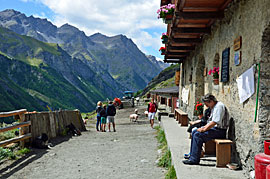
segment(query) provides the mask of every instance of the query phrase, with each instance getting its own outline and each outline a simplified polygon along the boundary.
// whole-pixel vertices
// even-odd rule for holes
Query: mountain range
[[[66,108],[68,109],[77,108],[83,111],[88,111],[94,108],[97,101],[122,96],[124,90],[131,90],[136,91],[145,87],[152,78],[159,74],[160,71],[166,67],[165,63],[157,61],[154,56],[147,56],[139,50],[135,43],[130,39],[123,35],[119,35],[111,37],[98,33],[88,36],[77,28],[66,23],[60,27],[54,25],[46,19],[36,18],[32,16],[28,17],[17,11],[11,10],[0,11],[0,45],[1,73],[0,90],[2,95],[7,97],[0,100],[1,110],[9,110],[15,108],[24,107],[16,105],[20,103],[16,101],[17,96],[26,97],[22,101],[32,100],[30,110],[41,110],[47,105],[57,108]],[[8,99],[7,95],[11,90],[15,97]],[[14,101],[8,106],[2,106],[7,101]],[[19,95],[19,91],[24,94]]]

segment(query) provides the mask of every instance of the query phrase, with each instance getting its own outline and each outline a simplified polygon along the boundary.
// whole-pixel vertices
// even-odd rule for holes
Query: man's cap
[[[204,102],[208,102],[211,101],[211,100],[216,102],[217,101],[215,96],[209,93],[207,94],[206,95],[202,97],[202,101]]]

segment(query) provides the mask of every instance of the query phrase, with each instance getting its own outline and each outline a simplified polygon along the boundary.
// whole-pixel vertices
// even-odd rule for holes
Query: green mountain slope
[[[142,96],[148,93],[149,91],[161,88],[166,88],[170,87],[175,86],[175,73],[178,69],[179,71],[179,64],[175,64],[168,67],[166,68],[162,71],[155,77],[150,81],[146,87],[146,88],[143,89],[140,95]]]
[[[51,108],[56,109],[60,108],[67,109],[72,109],[77,108],[87,112],[90,107],[91,102],[86,100],[83,95],[84,94],[79,93],[77,89],[64,79],[62,75],[58,73],[53,69],[46,67],[41,69],[37,67],[31,66],[23,62],[14,59],[10,59],[0,54],[0,89],[1,93],[0,104],[1,111],[7,111],[16,109],[21,108],[25,108],[30,111],[35,110],[47,110],[46,107],[48,104]]]
[[[19,35],[7,29],[0,27],[0,54],[2,54],[1,58],[6,60],[1,60],[2,75],[1,79],[6,79],[5,74],[19,86],[25,89],[24,91],[36,98],[42,101],[41,106],[45,106],[48,104],[55,108],[62,108],[66,109],[77,108],[83,111],[88,111],[94,109],[97,101],[106,99],[107,97],[112,98],[120,94],[115,93],[115,88],[108,83],[103,81],[100,77],[102,75],[107,76],[108,80],[113,79],[110,75],[105,72],[103,73],[97,73],[95,72],[80,60],[69,56],[65,51],[55,44],[44,43],[30,37]],[[16,66],[16,65],[20,61],[21,65]],[[41,109],[37,105],[36,109]],[[15,72],[13,69],[16,67]],[[8,69],[11,71],[6,71]],[[25,73],[20,73],[22,71]]]

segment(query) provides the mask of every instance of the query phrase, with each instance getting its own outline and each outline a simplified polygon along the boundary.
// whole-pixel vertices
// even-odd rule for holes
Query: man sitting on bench
[[[226,137],[226,133],[229,123],[229,115],[227,110],[225,106],[222,102],[217,101],[215,97],[211,94],[206,94],[202,99],[202,100],[206,106],[211,108],[211,113],[208,124],[198,129],[194,132],[192,136],[191,143],[190,155],[188,160],[185,160],[181,161],[185,164],[190,165],[195,165],[199,164],[200,160],[201,151],[203,143],[213,139],[225,139]]]

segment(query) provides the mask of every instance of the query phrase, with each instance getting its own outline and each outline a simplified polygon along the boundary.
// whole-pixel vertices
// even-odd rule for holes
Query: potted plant
[[[161,52],[161,55],[165,55],[165,53],[166,47],[160,47],[159,51]]]
[[[168,43],[168,34],[164,33],[163,32],[161,37],[162,41],[163,45],[164,44]]]
[[[195,106],[195,116],[196,114],[199,118],[200,120],[203,116],[203,108],[204,108],[203,104],[198,101],[197,100],[197,104]]]
[[[208,73],[208,75],[213,75],[213,81],[215,85],[218,85],[219,83],[219,67],[213,67],[213,69],[210,69]]]
[[[167,24],[171,23],[174,11],[175,11],[175,5],[173,4],[169,4],[167,5],[161,6],[160,9],[157,10],[158,18],[162,18],[165,23]]]

